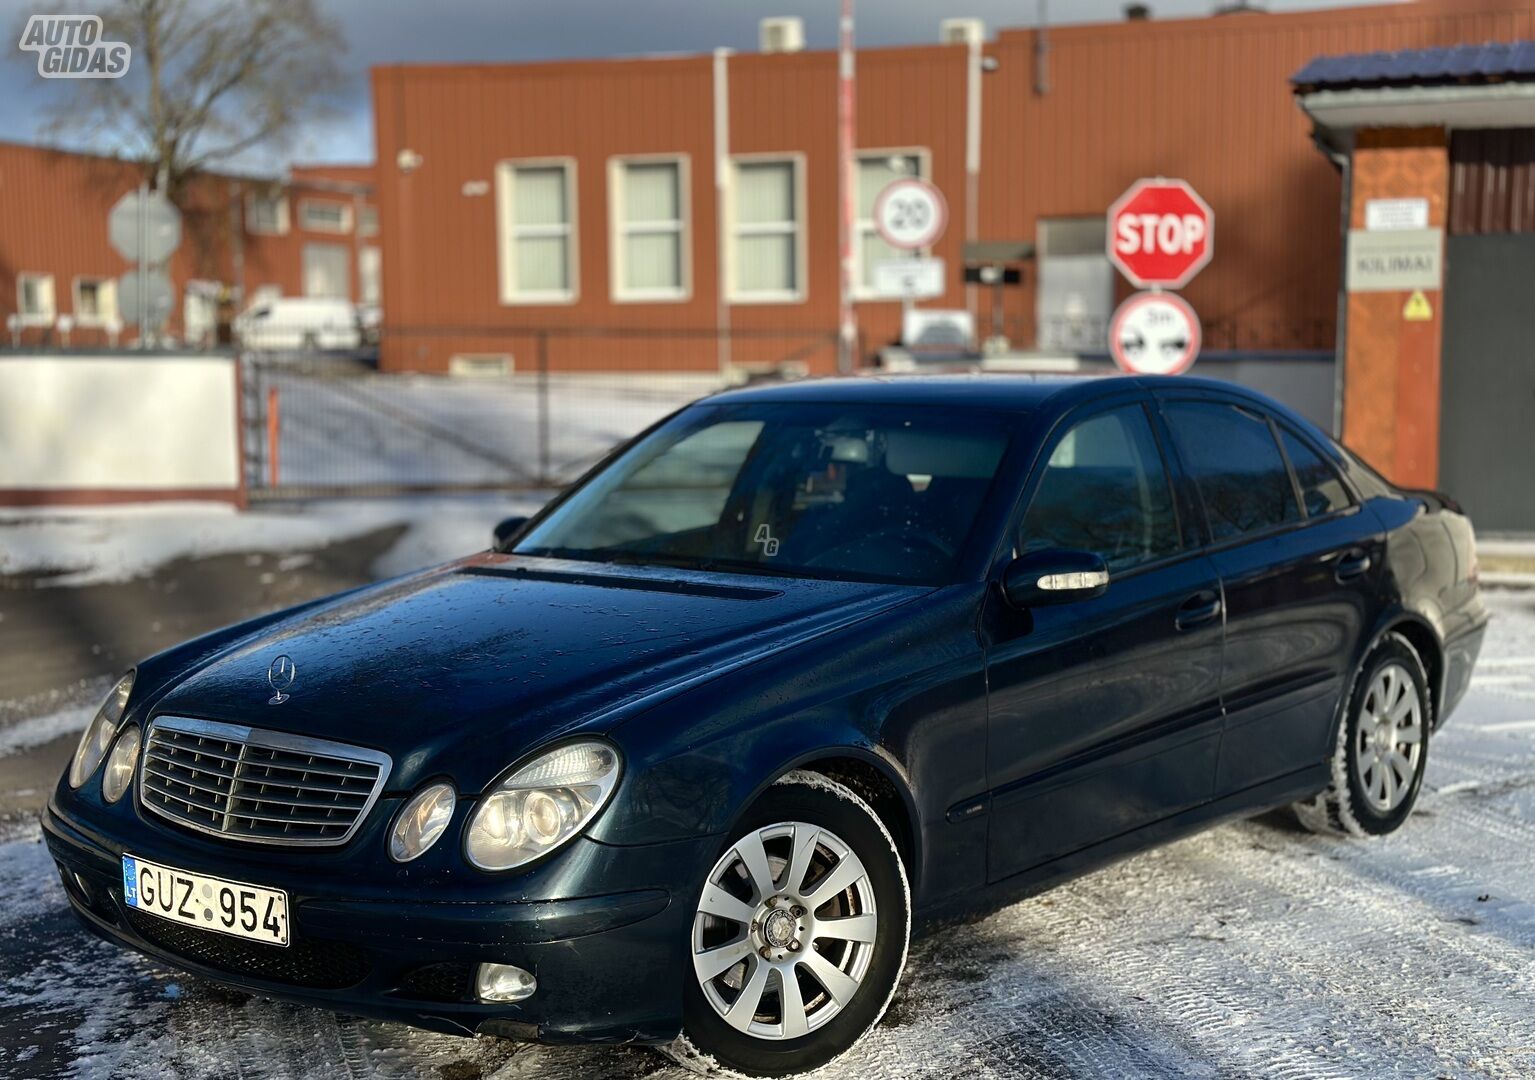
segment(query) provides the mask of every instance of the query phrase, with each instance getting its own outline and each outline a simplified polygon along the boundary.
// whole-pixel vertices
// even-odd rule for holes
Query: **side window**
[[[1022,554],[1048,548],[1065,548],[1097,552],[1115,572],[1177,551],[1181,545],[1168,477],[1143,407],[1135,405],[1095,414],[1072,427],[1054,447],[1020,527],[1017,550]]]
[[[1308,445],[1286,428],[1280,427],[1281,437],[1286,454],[1294,471],[1301,493],[1302,504],[1308,517],[1319,517],[1348,507],[1352,501],[1338,471]]]
[[[1166,414],[1184,462],[1194,476],[1203,499],[1214,541],[1218,542],[1300,519],[1300,514],[1287,468],[1265,417],[1228,404],[1182,402],[1168,405]]]

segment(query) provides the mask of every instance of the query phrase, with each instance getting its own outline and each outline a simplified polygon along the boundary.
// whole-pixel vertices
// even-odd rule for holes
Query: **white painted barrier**
[[[78,504],[176,499],[212,499],[244,505],[240,438],[238,364],[230,356],[115,353],[95,355],[0,355],[0,505]]]

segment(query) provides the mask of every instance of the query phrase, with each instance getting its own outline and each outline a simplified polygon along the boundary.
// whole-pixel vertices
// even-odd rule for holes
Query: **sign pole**
[[[854,25],[854,0],[842,0],[839,27],[839,86],[838,109],[839,161],[841,181],[841,201],[839,219],[840,285],[838,371],[843,374],[850,374],[855,366],[858,332],[853,297],[853,253],[856,205],[857,179],[855,152],[856,139]]]
[[[147,264],[145,256],[148,237],[148,182],[142,180],[139,186],[138,217],[138,239],[139,253],[137,265],[139,305],[138,320],[138,348],[143,350],[148,348],[146,331],[147,290]]]

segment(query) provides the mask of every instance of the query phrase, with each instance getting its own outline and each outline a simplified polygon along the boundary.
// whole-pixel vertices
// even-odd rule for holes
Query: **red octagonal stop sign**
[[[1157,178],[1137,180],[1108,210],[1107,256],[1132,283],[1142,288],[1182,288],[1213,256],[1214,213],[1189,184],[1182,180]]]

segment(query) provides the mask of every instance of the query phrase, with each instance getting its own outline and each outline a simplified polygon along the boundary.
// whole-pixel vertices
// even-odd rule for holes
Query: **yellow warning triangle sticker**
[[[1433,310],[1426,296],[1422,290],[1415,290],[1408,299],[1403,309],[1402,316],[1407,321],[1430,321],[1433,317]]]

